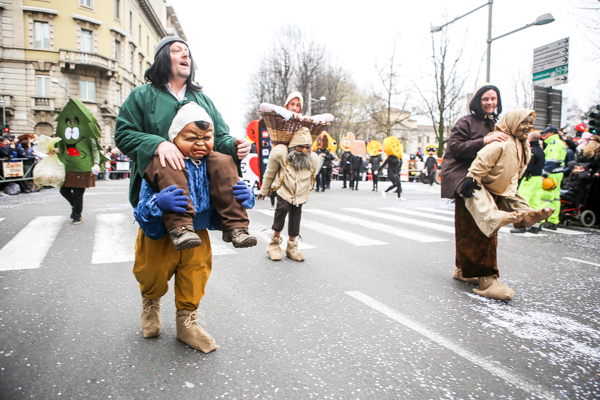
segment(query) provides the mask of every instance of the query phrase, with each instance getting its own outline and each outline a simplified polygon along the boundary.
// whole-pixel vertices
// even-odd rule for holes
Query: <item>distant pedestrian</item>
[[[379,171],[381,163],[381,156],[382,155],[378,154],[376,155],[372,155],[369,160],[371,165],[372,178],[373,182],[373,187],[372,191],[378,192],[378,184],[380,171]]]

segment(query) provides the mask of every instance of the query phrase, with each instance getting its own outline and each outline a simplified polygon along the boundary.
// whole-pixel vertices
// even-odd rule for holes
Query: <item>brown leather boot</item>
[[[529,227],[537,223],[547,219],[554,213],[555,209],[553,208],[544,208],[540,210],[533,210],[528,212],[525,216],[522,221],[522,225],[525,227]]]
[[[197,247],[202,245],[201,238],[195,233],[193,225],[187,225],[174,228],[169,232],[169,236],[171,239],[175,247],[175,250],[180,251],[189,249]]]
[[[278,237],[273,236],[272,238],[271,236],[271,241],[268,245],[266,249],[270,259],[274,261],[278,261],[282,259],[283,254],[280,246],[282,242],[282,238],[280,236]]]
[[[514,290],[501,283],[498,279],[496,275],[489,275],[491,276],[481,277],[478,278],[479,286],[472,291],[476,294],[488,298],[498,300],[507,301],[507,302],[512,300],[515,294]]]
[[[185,343],[193,349],[206,353],[216,350],[218,346],[216,344],[214,338],[199,325],[198,320],[198,310],[179,310],[176,314],[177,339]]]
[[[298,261],[303,261],[305,260],[305,256],[302,252],[298,250],[298,243],[299,242],[295,241],[288,240],[287,244],[286,253],[287,257],[293,260]]]
[[[222,236],[222,240],[229,243],[233,243],[234,248],[244,248],[256,246],[257,242],[256,237],[250,236],[248,230],[244,228],[236,228],[228,230],[223,230]]]
[[[470,284],[477,285],[479,282],[478,278],[464,278],[463,276],[462,269],[457,268],[456,266],[453,275],[453,279],[459,280]]]
[[[141,322],[143,337],[148,338],[159,336],[161,332],[160,300],[160,298],[153,300],[146,297],[142,293],[142,301]]]

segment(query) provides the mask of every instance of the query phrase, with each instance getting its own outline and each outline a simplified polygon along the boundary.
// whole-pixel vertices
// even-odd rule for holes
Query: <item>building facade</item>
[[[40,135],[52,135],[56,127],[55,119],[70,97],[81,100],[96,118],[101,128],[103,144],[112,145],[116,120],[121,105],[134,87],[143,83],[144,72],[153,61],[155,47],[164,36],[176,35],[186,39],[173,8],[162,0],[11,0],[0,2],[0,91],[3,98],[4,112],[12,134],[34,133]]]

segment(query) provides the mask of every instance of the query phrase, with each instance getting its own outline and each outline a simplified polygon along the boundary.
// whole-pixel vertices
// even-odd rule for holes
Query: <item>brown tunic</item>
[[[66,171],[65,176],[65,181],[62,187],[73,188],[86,188],[95,187],[95,175],[90,172],[78,172]]]

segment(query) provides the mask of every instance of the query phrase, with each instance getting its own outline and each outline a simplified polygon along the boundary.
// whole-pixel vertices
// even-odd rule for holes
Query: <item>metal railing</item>
[[[1,166],[2,166],[0,176],[0,183],[5,183],[22,181],[33,180],[33,171],[34,167],[37,163],[37,160],[31,164],[26,164],[23,162],[29,160],[26,158],[12,158],[9,160],[0,160]],[[21,163],[21,167],[23,171],[22,176],[17,176],[5,177],[7,169],[14,169],[12,168],[6,168],[6,164],[10,163]]]

